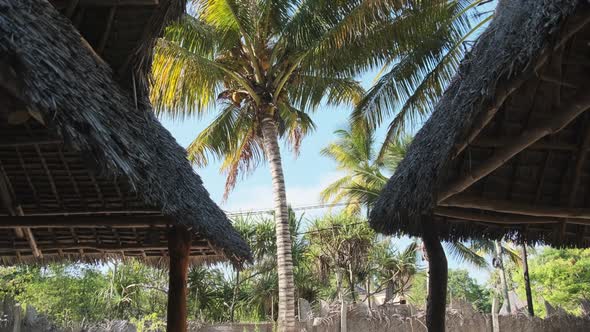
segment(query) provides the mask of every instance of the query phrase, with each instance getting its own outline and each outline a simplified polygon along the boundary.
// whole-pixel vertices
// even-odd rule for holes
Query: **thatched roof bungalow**
[[[153,43],[167,22],[180,16],[185,8],[185,0],[0,0],[0,263],[9,264],[60,260],[95,261],[115,256],[137,258],[152,263],[170,263],[169,330],[182,331],[186,285],[186,269],[190,262],[208,262],[229,259],[239,266],[250,257],[248,246],[233,228],[223,211],[214,203],[186,158],[186,153],[154,116],[148,98],[148,81]]]
[[[389,181],[372,211],[370,223],[373,227],[384,233],[400,233],[421,236],[424,230],[419,220],[425,215],[432,216],[443,239],[452,241],[483,237],[497,239],[507,235],[552,245],[572,245],[586,247],[590,245],[590,204],[590,163],[587,153],[590,147],[590,115],[585,112],[590,105],[590,95],[586,89],[590,84],[590,12],[586,1],[558,0],[525,0],[521,1],[501,1],[490,26],[479,38],[429,119],[415,137],[405,158]]]
[[[590,247],[590,115],[587,111],[590,107],[590,6],[586,0],[500,0],[494,18],[461,64],[457,74],[436,106],[432,115],[415,137],[405,157],[381,194],[371,213],[370,223],[378,231],[389,234],[404,234],[423,237],[434,251],[430,261],[434,292],[447,287],[436,282],[446,280],[446,260],[436,245],[439,239],[457,241],[473,238],[499,239],[506,236],[514,240],[558,246]],[[444,294],[432,294],[439,303],[444,308]],[[430,325],[435,330],[444,324],[444,310],[437,326]],[[435,266],[442,260],[445,266]]]
[[[147,78],[153,40],[168,20],[178,17],[184,10],[184,1],[89,1],[2,0],[0,4],[1,107],[0,112],[0,171],[4,202],[1,208],[0,259],[6,263],[25,262],[37,253],[45,260],[64,258],[101,258],[110,253],[142,257],[148,260],[166,258],[165,237],[160,236],[168,224],[182,223],[196,235],[191,257],[197,260],[216,260],[226,256],[238,264],[249,256],[248,248],[218,206],[212,201],[198,176],[187,161],[185,152],[151,112],[147,94]],[[33,251],[24,240],[13,236],[12,226],[29,225],[38,247]],[[61,223],[67,224],[69,228],[55,227]]]

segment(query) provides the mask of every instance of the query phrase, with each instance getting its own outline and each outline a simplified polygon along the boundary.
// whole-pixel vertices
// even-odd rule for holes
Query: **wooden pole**
[[[533,305],[532,294],[528,269],[528,265],[527,252],[526,246],[527,246],[526,240],[522,245],[523,272],[524,276],[525,290],[526,291],[527,305],[528,312],[530,317],[534,317],[534,309]]]
[[[168,240],[168,247],[170,259],[169,274],[169,285],[167,315],[167,332],[187,332],[187,279],[191,241],[191,235],[185,227],[180,226],[176,226],[170,229]]]
[[[429,332],[445,332],[447,286],[448,270],[446,257],[440,241],[436,225],[428,217],[424,216],[422,227],[424,231],[422,237],[424,246],[428,260],[429,268],[427,308],[426,317],[426,325]]]
[[[455,207],[467,209],[477,209],[501,213],[528,216],[544,217],[560,219],[559,221],[564,221],[561,219],[567,219],[567,223],[573,223],[586,225],[590,223],[590,209],[584,208],[573,208],[554,206],[548,206],[540,205],[536,206],[528,204],[505,200],[489,199],[473,196],[460,195],[450,198],[441,203],[440,206],[447,207]]]

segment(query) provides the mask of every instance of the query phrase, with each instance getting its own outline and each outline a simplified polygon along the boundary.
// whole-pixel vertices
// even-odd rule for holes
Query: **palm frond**
[[[364,94],[364,90],[358,81],[349,78],[327,77],[301,74],[293,77],[293,81],[289,86],[288,91],[289,99],[297,108],[301,109],[314,110],[324,102],[328,105],[335,105],[354,104],[358,102]]]
[[[477,252],[466,246],[460,242],[448,242],[444,245],[450,255],[460,262],[466,262],[478,268],[488,268],[489,265],[485,258],[477,253]]]
[[[224,75],[222,70],[210,59],[192,52],[188,49],[174,42],[161,39],[156,45],[154,58],[152,67],[153,79],[151,93],[151,99],[154,105],[154,109],[157,114],[167,114],[173,117],[183,118],[195,114],[201,114],[211,107],[221,89],[221,85]]]

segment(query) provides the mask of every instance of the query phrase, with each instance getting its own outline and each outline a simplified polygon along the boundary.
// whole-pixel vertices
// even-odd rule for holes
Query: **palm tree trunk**
[[[354,276],[351,264],[350,263],[348,267],[349,281],[349,287],[351,294],[353,304],[354,302],[355,304],[357,300],[356,296],[355,287]]]
[[[371,299],[371,289],[370,291],[371,285],[370,280],[370,276],[368,276],[367,275],[366,284],[367,302],[369,310],[369,312],[372,308]]]
[[[534,317],[534,312],[531,287],[528,269],[527,249],[526,247],[527,245],[526,241],[522,244],[522,251],[523,269],[525,288],[527,301],[527,305],[529,316]]]
[[[239,292],[240,278],[240,270],[236,269],[235,283],[232,298],[232,300],[230,308],[230,322],[234,322],[235,316],[235,306],[237,301],[237,297]]]
[[[343,269],[337,267],[336,275],[337,291],[341,306],[340,311],[340,323],[339,327],[338,332],[347,332],[347,309],[342,285],[343,273]]]
[[[508,287],[507,283],[506,274],[503,262],[503,255],[502,248],[500,242],[496,240],[495,242],[494,240],[495,246],[496,255],[498,262],[500,273],[501,284],[503,295],[504,301],[506,304],[506,308],[509,314],[512,312],[511,307],[508,291]]]
[[[291,237],[290,233],[288,217],[288,210],[285,186],[278,137],[278,131],[276,123],[270,116],[262,120],[262,130],[266,155],[270,166],[273,187],[276,228],[277,254],[277,268],[279,279],[279,314],[278,318],[279,330],[288,332],[295,331],[295,313],[294,284]]]
[[[422,226],[425,231],[423,233],[423,242],[427,257],[428,263],[428,292],[426,322],[427,328],[429,332],[445,332],[446,305],[447,287],[448,269],[446,257],[435,226],[430,220],[425,220]]]

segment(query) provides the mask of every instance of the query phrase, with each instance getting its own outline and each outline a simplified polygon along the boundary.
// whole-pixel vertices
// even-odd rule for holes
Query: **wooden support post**
[[[189,260],[189,256],[191,245],[191,234],[184,226],[176,226],[170,229],[168,240],[168,249],[170,258],[169,275],[168,305],[167,310],[167,332],[187,332],[187,279]]]
[[[530,317],[534,317],[534,310],[532,297],[532,293],[530,285],[530,281],[528,269],[527,248],[526,249],[527,243],[525,240],[522,245],[522,252],[523,268],[523,272],[524,278],[528,312]]]
[[[440,241],[437,228],[431,219],[432,217],[423,216],[422,223],[423,233],[422,238],[429,266],[427,309],[426,316],[426,325],[429,332],[445,332],[447,286],[448,270],[446,257]]]

